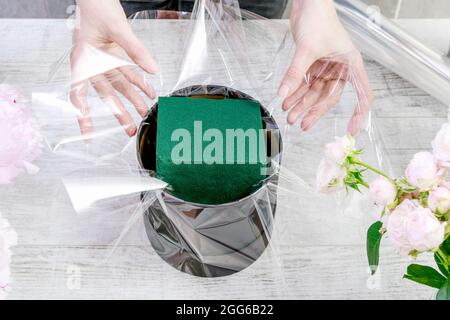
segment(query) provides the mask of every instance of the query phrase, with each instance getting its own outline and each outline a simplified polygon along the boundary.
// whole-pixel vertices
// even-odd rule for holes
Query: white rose
[[[432,143],[434,157],[443,165],[448,166],[450,165],[450,123],[444,123]]]
[[[428,152],[420,152],[415,154],[413,158],[406,169],[405,174],[406,178],[410,184],[417,188],[421,191],[427,191],[436,186],[440,179],[442,175],[442,171],[438,167],[434,158],[432,154]]]
[[[445,223],[441,223],[434,215],[429,208],[422,207],[417,200],[413,200],[405,199],[400,205],[389,214],[386,223],[386,229],[388,237],[392,243],[396,246],[402,255],[408,255],[413,249],[422,252],[432,250],[438,247],[443,242],[445,233]]]
[[[355,145],[355,141],[353,137],[349,134],[342,137],[335,137],[335,141],[329,143],[325,145],[325,151],[324,149],[325,157],[329,160],[341,165],[350,152],[354,150]]]
[[[431,210],[435,212],[443,213],[447,213],[450,209],[450,190],[444,187],[437,187],[432,190],[429,195],[428,200],[428,205]]]
[[[319,165],[316,178],[316,184],[318,191],[323,192],[327,192],[336,191],[340,189],[344,186],[344,181],[345,173],[343,169],[338,165],[327,159],[323,159]]]
[[[388,206],[392,204],[396,199],[397,193],[397,189],[395,185],[384,177],[380,176],[373,181],[369,184],[369,188],[372,194],[375,203],[379,205]]]

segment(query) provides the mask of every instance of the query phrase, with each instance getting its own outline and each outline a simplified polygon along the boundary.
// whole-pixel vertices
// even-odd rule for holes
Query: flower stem
[[[367,169],[372,171],[377,174],[382,176],[389,180],[391,182],[395,184],[395,181],[393,180],[385,174],[371,166],[365,163],[361,162],[357,160],[353,160],[352,163],[358,165],[359,165]]]

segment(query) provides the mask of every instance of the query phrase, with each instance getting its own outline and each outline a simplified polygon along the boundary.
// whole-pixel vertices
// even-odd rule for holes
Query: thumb
[[[128,24],[126,28],[121,28],[119,32],[113,35],[112,38],[119,46],[123,48],[129,57],[138,65],[148,73],[159,73],[159,68],[158,64],[152,54],[148,50],[142,42],[134,33]]]
[[[279,89],[278,94],[281,98],[286,98],[292,94],[302,83],[304,79],[306,73],[313,63],[314,59],[313,55],[307,50],[298,45],[295,52],[293,60],[284,77],[282,81]]]

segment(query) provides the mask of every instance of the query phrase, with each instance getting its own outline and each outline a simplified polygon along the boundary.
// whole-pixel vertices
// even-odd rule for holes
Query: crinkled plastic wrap
[[[341,219],[335,217],[336,199],[318,193],[315,188],[315,172],[322,155],[322,146],[334,138],[345,134],[349,120],[362,103],[361,85],[354,76],[351,60],[344,57],[326,57],[323,70],[305,75],[305,84],[309,86],[330,77],[342,84],[331,90],[330,95],[340,88],[343,92],[337,104],[309,132],[302,132],[298,125],[289,125],[281,108],[282,99],[277,96],[279,84],[292,58],[295,47],[288,25],[282,22],[268,20],[240,10],[237,1],[213,1],[201,0],[196,2],[193,13],[141,12],[130,18],[134,30],[159,39],[158,45],[150,48],[160,64],[160,72],[156,75],[146,74],[124,56],[105,48],[94,48],[88,44],[72,49],[72,78],[68,80],[69,54],[65,55],[49,73],[48,87],[33,93],[33,109],[47,143],[54,155],[53,170],[61,178],[76,212],[77,217],[59,218],[57,232],[62,243],[66,237],[78,237],[80,243],[95,244],[96,239],[109,239],[111,243],[110,253],[106,260],[99,258],[99,263],[108,262],[122,244],[145,246],[147,255],[157,253],[164,261],[183,272],[202,277],[213,277],[229,275],[246,269],[267,250],[280,286],[296,285],[284,281],[285,246],[297,244],[331,245],[338,237],[328,230],[319,229],[322,220],[334,221],[332,226],[337,229],[352,224],[356,232],[345,239],[350,243],[358,242],[364,232],[360,204],[370,202],[362,196],[346,199],[346,210]],[[162,181],[156,177],[154,165],[157,102],[155,96],[203,97],[219,96],[226,99],[249,99],[260,103],[270,168],[267,177],[257,186],[256,191],[234,202],[215,205],[191,203],[170,194],[170,181]],[[373,120],[369,113],[367,122],[358,137],[358,146],[366,149],[365,162],[386,166]],[[150,111],[135,105],[126,92],[119,93],[124,77],[133,81]],[[173,32],[161,36],[159,27],[172,23]],[[133,119],[135,125],[129,125],[129,118]]]

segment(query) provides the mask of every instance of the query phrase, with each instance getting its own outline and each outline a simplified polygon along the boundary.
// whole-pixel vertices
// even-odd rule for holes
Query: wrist
[[[120,6],[121,8],[120,0],[94,0],[96,1],[90,0],[76,0],[76,4],[80,7],[96,7],[100,9],[106,9],[109,5],[109,7],[113,6],[114,7]]]
[[[323,5],[323,4],[327,5],[331,5],[334,6],[334,0],[292,0],[292,2],[297,2],[301,4],[304,3],[308,2],[313,3],[319,4]]]
[[[303,13],[306,14],[322,15],[323,14],[330,16],[337,16],[334,0],[292,0],[292,6],[291,17],[300,17]]]
[[[334,0],[292,0],[292,8],[293,10],[302,8],[302,7],[306,5],[311,6],[316,6],[324,8],[332,8],[334,11]]]

